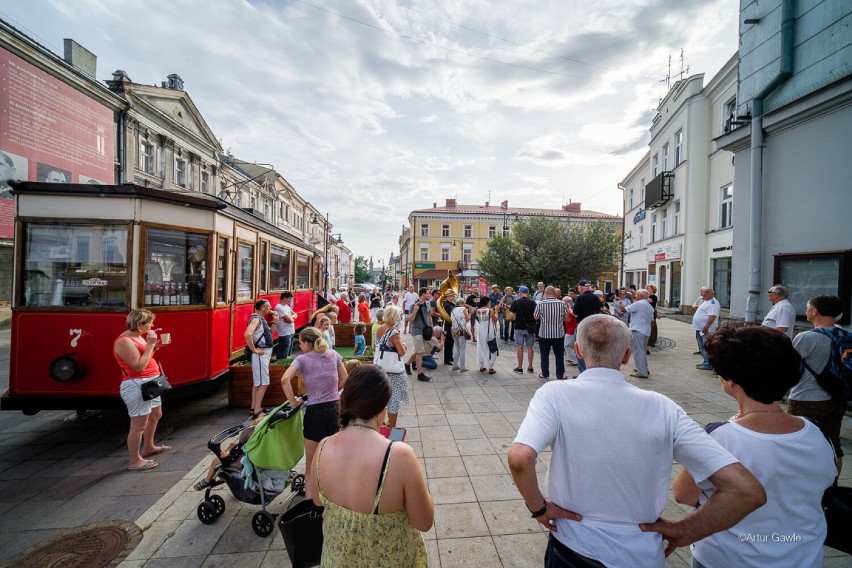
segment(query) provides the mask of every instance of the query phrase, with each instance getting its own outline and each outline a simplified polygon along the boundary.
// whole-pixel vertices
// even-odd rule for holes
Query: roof
[[[415,273],[413,277],[419,279],[440,279],[442,280],[447,278],[447,269],[432,269],[430,270],[426,270],[420,273]]]
[[[531,216],[566,217],[570,218],[609,219],[619,219],[619,216],[590,210],[568,209],[564,208],[558,209],[530,208],[511,207],[505,208],[498,205],[468,205],[461,204],[457,205],[443,206],[411,211],[411,214],[426,214],[431,213],[469,215],[474,214],[479,215],[483,214],[498,215],[517,215],[522,217]]]

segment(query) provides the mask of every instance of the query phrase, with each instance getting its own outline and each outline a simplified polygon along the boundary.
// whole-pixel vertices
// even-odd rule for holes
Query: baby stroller
[[[304,495],[304,476],[290,469],[301,460],[304,454],[301,409],[292,410],[287,402],[272,410],[259,424],[243,423],[221,432],[209,440],[208,446],[221,463],[217,465],[212,479],[205,491],[204,500],[197,506],[197,516],[203,524],[211,524],[225,512],[225,501],[220,495],[211,495],[212,488],[225,484],[238,501],[262,507],[252,518],[252,527],[257,536],[266,537],[272,533],[276,516],[266,510],[266,506],[290,485],[291,493],[286,502],[290,501],[296,494]],[[235,445],[228,450],[221,449],[224,442],[234,437],[239,437]]]

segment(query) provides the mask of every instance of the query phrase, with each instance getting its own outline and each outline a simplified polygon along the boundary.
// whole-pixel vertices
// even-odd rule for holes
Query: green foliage
[[[372,276],[369,271],[367,259],[363,256],[356,256],[354,263],[355,264],[354,271],[354,279],[356,283],[372,283]]]
[[[604,273],[612,270],[616,265],[621,244],[619,236],[612,230],[612,226],[600,221],[587,225],[566,225],[555,218],[535,217],[528,220],[521,220],[514,224],[512,234],[508,236],[499,236],[489,241],[479,259],[479,270],[487,275],[489,280],[505,286],[516,287],[523,283],[533,288],[538,281],[566,290],[582,278],[593,279]]]

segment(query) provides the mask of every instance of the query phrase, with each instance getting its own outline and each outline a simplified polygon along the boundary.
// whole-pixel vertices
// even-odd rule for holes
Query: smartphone
[[[400,442],[404,440],[406,433],[406,429],[404,428],[396,427],[391,430],[389,437],[389,440],[394,441],[398,441]]]

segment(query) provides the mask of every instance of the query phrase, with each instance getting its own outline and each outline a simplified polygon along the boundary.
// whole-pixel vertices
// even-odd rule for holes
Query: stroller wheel
[[[225,501],[221,496],[217,495],[211,495],[209,501],[209,502],[213,504],[215,511],[215,517],[220,517],[225,511]]]
[[[297,493],[301,496],[304,496],[305,492],[305,478],[303,474],[298,474],[292,479],[291,492]]]
[[[252,523],[252,528],[257,535],[261,537],[267,537],[273,532],[275,517],[266,511],[260,511],[253,516]]]
[[[213,523],[218,516],[216,513],[216,506],[210,501],[205,500],[197,506],[197,516],[201,522],[208,525]]]

